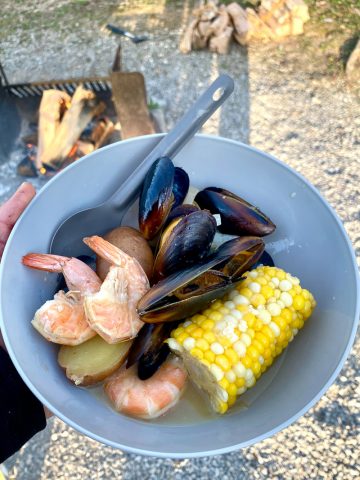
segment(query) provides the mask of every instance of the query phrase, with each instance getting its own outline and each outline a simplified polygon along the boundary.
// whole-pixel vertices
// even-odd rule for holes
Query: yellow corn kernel
[[[241,359],[241,360],[243,364],[246,368],[251,368],[251,367],[253,363],[253,361],[251,357],[247,355],[244,355],[246,356]]]
[[[281,313],[281,315],[285,320],[287,323],[291,322],[292,318],[292,313],[289,308],[284,308]]]
[[[240,295],[242,295],[249,299],[252,297],[253,293],[249,288],[245,287],[239,290]]]
[[[255,315],[249,312],[250,313],[245,313],[243,316],[243,320],[247,322],[249,328],[252,328],[256,320],[256,319]]]
[[[214,309],[215,310],[222,307],[223,305],[223,301],[221,300],[218,300],[214,301],[211,305],[211,309]]]
[[[251,368],[256,378],[261,372],[261,365],[259,361],[255,361],[252,366]]]
[[[188,338],[189,335],[185,332],[181,332],[183,333],[180,333],[176,339],[181,345],[187,337]]]
[[[213,343],[216,339],[215,335],[211,331],[207,331],[203,334],[203,338],[210,344]]]
[[[230,383],[224,376],[218,383],[224,390],[227,390],[228,386],[229,388]]]
[[[232,396],[236,396],[237,388],[235,384],[234,383],[230,383],[232,384],[229,384],[227,388],[226,389],[226,390],[229,395],[229,397]]]
[[[260,284],[262,286],[266,285],[267,283],[266,279],[262,276],[258,276],[256,279],[256,282]]]
[[[204,358],[211,363],[213,363],[215,360],[215,354],[210,350],[209,350],[204,353]]]
[[[265,305],[266,304],[266,300],[264,296],[260,293],[255,293],[257,294],[253,294],[250,300],[252,305],[257,308],[258,307],[261,305]]]
[[[176,339],[177,339],[180,334],[184,332],[184,328],[182,327],[178,327],[178,328],[172,331],[171,335]]]
[[[267,300],[273,296],[274,295],[274,291],[273,288],[268,285],[265,285],[261,287],[261,293],[266,300]]]
[[[248,305],[241,304],[237,304],[239,305],[236,305],[236,309],[242,313],[247,313],[248,311]]]
[[[228,406],[231,407],[236,401],[236,393],[235,391],[235,395],[229,395],[228,400]]]
[[[225,402],[219,402],[218,407],[217,405],[217,409],[218,413],[223,414],[228,410],[228,404]]]
[[[200,322],[205,319],[207,318],[203,315],[199,314],[195,314],[192,318],[192,322],[198,324],[196,325],[200,325]]]
[[[241,388],[244,387],[245,383],[245,378],[243,377],[239,378],[237,378],[235,382],[235,384],[237,388]]]
[[[281,331],[285,329],[287,325],[287,323],[285,319],[280,316],[275,316],[277,317],[273,317],[272,320],[273,321],[278,325]]]
[[[255,321],[254,325],[253,327],[255,331],[258,331],[262,329],[263,323],[258,317]]]
[[[208,319],[209,319],[215,322],[220,321],[222,318],[222,314],[218,311],[213,311],[209,314]]]
[[[257,360],[259,356],[259,352],[258,351],[253,344],[249,346],[247,350],[246,355],[254,359],[255,360]]]
[[[260,331],[255,334],[255,339],[261,343],[265,348],[269,345],[269,338]]]
[[[263,344],[258,340],[256,334],[255,337],[252,342],[252,346],[260,353],[258,354],[262,354],[265,348]]]
[[[232,365],[234,365],[238,360],[238,356],[233,348],[227,348],[224,353],[226,354],[224,355],[228,358]]]
[[[225,355],[221,354],[216,356],[215,361],[216,364],[225,371],[229,370],[231,367],[231,365],[229,361]]]
[[[205,352],[206,351],[210,348],[209,345],[209,344],[205,339],[201,338],[197,340],[196,341],[196,347]]]
[[[192,333],[192,337],[196,339],[199,339],[203,337],[203,334],[204,332],[202,328],[199,327],[195,329]]]
[[[199,327],[196,324],[192,323],[186,327],[185,328],[185,329],[188,334],[192,334],[192,332],[196,330]]]
[[[230,346],[231,346],[232,343],[230,339],[224,336],[219,336],[218,340],[221,345],[226,348]]]
[[[203,359],[205,358],[201,359],[201,363],[207,367],[208,368],[210,367],[211,363],[205,359]]]
[[[269,338],[269,340],[273,341],[275,337],[275,335],[271,329],[268,325],[265,325],[262,330],[262,332],[265,336]]]
[[[202,351],[200,349],[195,347],[196,348],[191,349],[190,352],[191,355],[199,359],[199,360],[203,359],[204,355]]]
[[[251,337],[252,340],[255,336],[255,331],[253,329],[249,328],[246,333]]]

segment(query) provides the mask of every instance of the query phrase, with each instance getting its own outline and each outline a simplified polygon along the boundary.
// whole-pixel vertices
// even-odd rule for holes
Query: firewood
[[[212,22],[212,31],[214,36],[219,36],[226,30],[229,25],[230,27],[230,18],[225,6],[226,5],[220,5],[217,18]]]
[[[227,54],[229,50],[231,39],[233,32],[233,27],[227,26],[219,35],[211,37],[210,40],[209,47],[210,51],[215,52],[221,54]]]
[[[185,54],[189,53],[191,51],[192,47],[192,39],[193,33],[198,23],[198,19],[197,18],[193,18],[186,29],[182,39],[180,43],[180,51]]]
[[[204,38],[205,41],[207,41],[213,32],[212,31],[212,23],[209,21],[200,21],[197,26],[197,29],[201,37]]]
[[[64,91],[50,89],[44,91],[42,97],[40,104],[39,111],[38,142],[37,156],[35,162],[37,169],[41,168],[43,161],[44,152],[50,147],[54,141],[56,133],[59,127],[61,118],[65,110],[70,104],[71,97]]]
[[[241,45],[247,45],[250,39],[250,34],[249,29],[250,31],[249,23],[247,17],[246,11],[237,3],[233,2],[227,6],[227,11],[231,19],[234,26],[234,30],[233,35],[236,41]]]
[[[51,144],[44,151],[41,157],[42,163],[56,169],[61,167],[75,143],[79,139],[81,133],[92,118],[104,112],[105,106],[103,102],[98,102],[93,92],[85,89],[79,84],[72,98],[70,107],[65,113],[56,131],[56,135]]]

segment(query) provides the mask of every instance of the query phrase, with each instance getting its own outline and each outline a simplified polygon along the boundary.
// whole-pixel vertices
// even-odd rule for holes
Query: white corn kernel
[[[255,384],[255,378],[254,376],[248,379],[246,379],[246,385],[249,389],[251,387]]]
[[[242,312],[238,311],[240,310],[234,309],[230,312],[232,316],[238,320],[241,320],[243,316]]]
[[[229,300],[233,300],[238,294],[237,290],[235,289],[231,291],[228,295]]]
[[[223,402],[227,402],[228,400],[228,395],[227,391],[222,388],[220,388],[219,387],[218,392],[220,398]]]
[[[256,293],[260,293],[261,289],[261,288],[260,284],[256,282],[253,282],[249,284],[249,288],[252,292]]]
[[[248,274],[251,278],[255,278],[258,277],[258,272],[254,271],[252,271]]]
[[[246,383],[255,377],[254,376],[254,375],[251,369],[247,367],[245,375],[245,379]]]
[[[167,338],[167,343],[170,349],[173,350],[177,351],[181,351],[181,347],[179,343],[173,338],[169,338],[168,340]]]
[[[251,338],[248,334],[244,333],[243,333],[240,338],[245,344],[247,347],[251,345]]]
[[[233,344],[233,347],[235,351],[238,355],[240,357],[244,357],[246,353],[247,346],[246,345],[243,341],[239,340]]]
[[[246,373],[246,369],[244,365],[240,362],[237,362],[233,368],[233,369],[235,373],[238,378],[244,378]]]
[[[237,394],[238,396],[244,393],[247,389],[245,386],[237,389]]]
[[[230,326],[235,326],[237,325],[237,321],[235,317],[233,317],[231,313],[224,316],[224,321]],[[231,312],[235,310],[234,308]]]
[[[274,292],[274,295],[276,299],[280,298],[281,292],[282,291],[278,288],[276,288]]]
[[[244,320],[240,320],[238,325],[238,329],[242,332],[246,332],[248,328],[247,322]]]
[[[288,280],[281,280],[279,286],[280,290],[284,292],[285,292],[289,291],[292,287],[292,283]]]
[[[286,307],[290,307],[293,303],[293,299],[291,295],[287,292],[283,292],[280,297],[280,301],[281,299],[283,303],[284,303]]]
[[[280,283],[280,281],[277,277],[273,277],[271,280],[275,287],[278,287]]]
[[[268,305],[268,311],[272,316],[276,316],[280,315],[281,311],[281,310],[280,306],[276,303],[272,303]]]
[[[263,310],[258,313],[258,318],[265,324],[269,324],[271,321],[271,315],[267,310]]]
[[[281,296],[279,300],[278,299],[276,303],[278,304],[281,309],[284,309],[286,305],[282,299],[281,300]],[[284,292],[280,295],[284,295],[282,294],[286,293],[288,292]]]
[[[236,305],[245,304],[243,305],[248,305],[250,303],[248,299],[244,296],[240,294],[238,294],[233,300],[233,301],[235,304]]]
[[[235,307],[235,305],[233,301],[227,301],[224,303],[224,307],[229,309],[230,310],[234,309]]]
[[[212,363],[209,368],[211,372],[214,376],[217,382],[221,381],[224,376],[224,373],[218,365]]]
[[[228,370],[230,371],[226,372],[225,376],[227,380],[231,383],[234,383],[236,380],[236,375],[233,370]]]
[[[260,355],[258,359],[260,364],[262,365],[264,363],[264,359],[263,356]]]
[[[213,342],[210,347],[212,352],[217,355],[223,354],[224,353],[224,349],[222,345],[218,342]]]
[[[187,320],[183,323],[183,327],[186,327],[192,324],[192,321],[191,320]]]
[[[279,336],[280,334],[280,329],[278,325],[274,322],[270,322],[269,326],[273,332],[275,336]]]
[[[193,348],[195,347],[195,339],[191,337],[187,337],[184,341],[183,343],[183,347],[187,350],[189,351]]]

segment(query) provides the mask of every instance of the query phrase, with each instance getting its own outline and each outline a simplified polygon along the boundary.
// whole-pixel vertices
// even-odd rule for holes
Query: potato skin
[[[150,280],[152,273],[154,259],[152,251],[149,245],[140,232],[132,227],[117,227],[106,234],[103,238],[119,248],[123,251],[137,260],[144,270]],[[110,264],[105,260],[97,256],[96,263],[96,272],[101,279],[104,280],[109,270]]]

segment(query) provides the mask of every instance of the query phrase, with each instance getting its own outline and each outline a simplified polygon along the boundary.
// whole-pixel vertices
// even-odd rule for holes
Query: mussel
[[[168,345],[164,342],[170,335],[172,329],[176,328],[178,322],[170,322],[166,323],[153,324],[147,323],[143,326],[134,340],[130,349],[127,359],[126,368],[130,367],[136,363],[138,363],[138,376],[141,380],[145,380],[153,375],[168,356],[169,352]]]
[[[273,232],[277,226],[262,212],[256,207],[240,197],[225,189],[214,187],[207,187],[196,195],[195,200],[196,204],[203,209],[207,209],[214,214],[220,214],[222,224],[218,226],[219,232],[238,235],[247,235],[264,236]]]
[[[154,238],[161,228],[165,221],[172,207],[174,201],[173,190],[173,185],[175,168],[171,160],[167,157],[161,157],[151,166],[145,178],[140,195],[139,206],[139,227],[144,237],[148,240]]]
[[[137,307],[141,320],[148,323],[156,323],[180,320],[192,315],[203,308],[212,301],[221,296],[241,279],[242,274],[249,269],[261,256],[264,250],[264,243],[261,238],[248,236],[234,239],[224,243],[217,250],[201,263],[175,273],[160,281],[149,290],[138,303]]]
[[[173,185],[172,191],[174,199],[174,202],[172,207],[173,209],[182,204],[188,192],[190,183],[189,177],[187,173],[183,169],[179,167],[175,167]]]
[[[188,215],[191,213],[195,212],[200,210],[200,208],[195,205],[189,204],[182,204],[178,206],[171,210],[168,216],[164,225],[165,229],[174,219]]]
[[[252,266],[252,269],[256,268],[261,265],[273,267],[275,264],[273,259],[269,253],[268,253],[265,249],[263,253],[257,262]]]
[[[212,214],[204,210],[198,210],[187,215],[175,218],[164,230],[161,237],[159,249],[154,263],[153,280],[157,281],[181,269],[184,269],[197,262],[201,262],[208,254],[216,231],[216,222]]]

